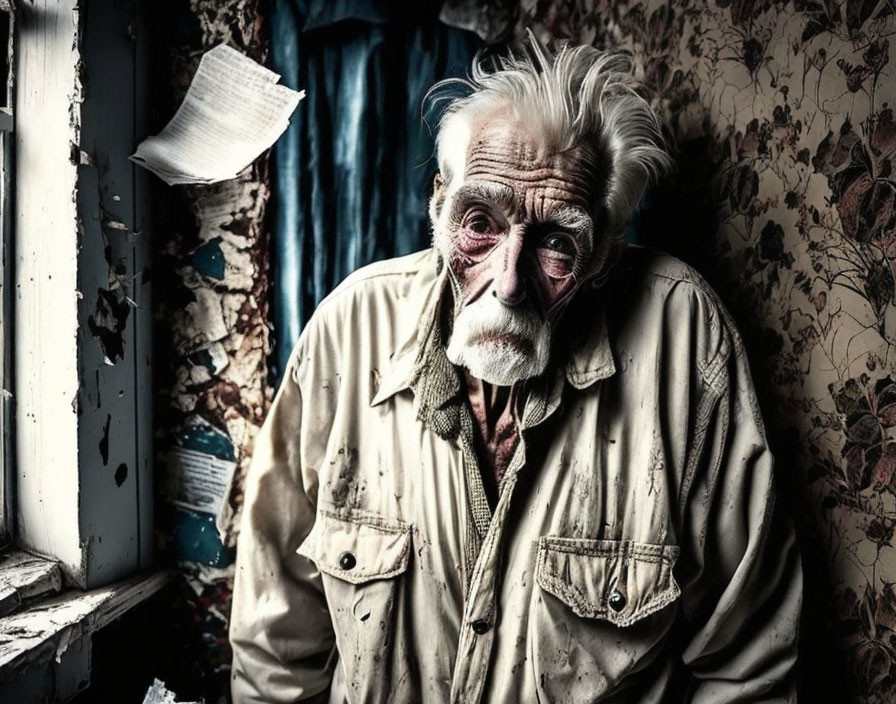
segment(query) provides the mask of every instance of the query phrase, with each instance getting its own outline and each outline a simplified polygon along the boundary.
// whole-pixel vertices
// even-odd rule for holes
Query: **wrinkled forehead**
[[[595,216],[594,207],[601,202],[607,176],[599,161],[598,149],[584,143],[564,150],[551,147],[530,128],[523,127],[517,120],[502,116],[494,116],[473,127],[465,159],[464,182],[484,182],[511,188],[520,200],[530,200],[534,194],[537,198],[551,200],[554,205],[576,206]]]

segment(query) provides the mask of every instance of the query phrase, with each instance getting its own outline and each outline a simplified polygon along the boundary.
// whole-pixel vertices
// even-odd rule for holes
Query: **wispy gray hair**
[[[647,101],[636,92],[638,84],[632,75],[629,55],[621,52],[600,51],[592,47],[562,44],[554,51],[540,43],[530,32],[528,41],[520,53],[486,59],[480,54],[474,60],[469,79],[448,79],[435,85],[428,95],[431,100],[449,102],[440,120],[436,137],[437,158],[442,179],[451,192],[455,179],[462,180],[471,131],[478,118],[501,109],[511,109],[519,122],[545,141],[545,147],[562,150],[584,144],[595,146],[607,171],[602,203],[595,204],[595,213],[605,210],[605,234],[618,237],[649,183],[671,168],[671,163],[657,118]],[[467,94],[456,98],[457,87],[463,88]]]

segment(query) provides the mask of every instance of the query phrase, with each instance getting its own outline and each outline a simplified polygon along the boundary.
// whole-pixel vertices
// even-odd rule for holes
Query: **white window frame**
[[[13,393],[0,396],[0,413],[9,412],[12,452],[0,471],[8,545],[0,531],[0,601],[0,701],[64,701],[85,688],[90,678],[92,633],[161,588],[173,576],[167,570],[148,571],[153,563],[153,496],[151,334],[149,175],[126,159],[149,129],[147,0],[0,0],[14,6],[15,114],[13,191],[2,212],[10,217],[14,238],[11,272],[2,272],[12,314],[3,310],[2,349],[11,357]]]
[[[151,328],[151,291],[144,270],[150,265],[150,230],[146,207],[148,178],[126,159],[146,130],[146,42],[136,20],[143,0],[29,0],[16,7],[16,100],[14,225],[15,237],[13,346],[15,422],[15,545],[59,561],[67,584],[89,590],[129,576],[151,566],[153,558]]]

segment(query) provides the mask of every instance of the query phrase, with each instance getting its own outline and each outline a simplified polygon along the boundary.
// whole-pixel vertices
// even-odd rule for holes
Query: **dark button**
[[[343,552],[339,557],[339,566],[344,570],[350,570],[355,567],[356,563],[356,559],[354,555],[350,552]]]
[[[626,596],[616,588],[614,588],[610,596],[608,601],[610,608],[617,612],[621,611],[625,606],[627,602]]]
[[[480,619],[472,622],[472,631],[478,635],[481,635],[487,632],[490,628],[490,624],[484,620]]]

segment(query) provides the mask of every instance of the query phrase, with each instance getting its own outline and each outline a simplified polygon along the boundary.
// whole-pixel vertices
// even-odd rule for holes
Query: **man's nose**
[[[496,276],[496,283],[493,293],[503,305],[514,306],[522,302],[525,297],[525,282],[520,270],[522,262],[523,244],[523,232],[521,227],[513,227],[507,237],[496,265],[499,269]]]

